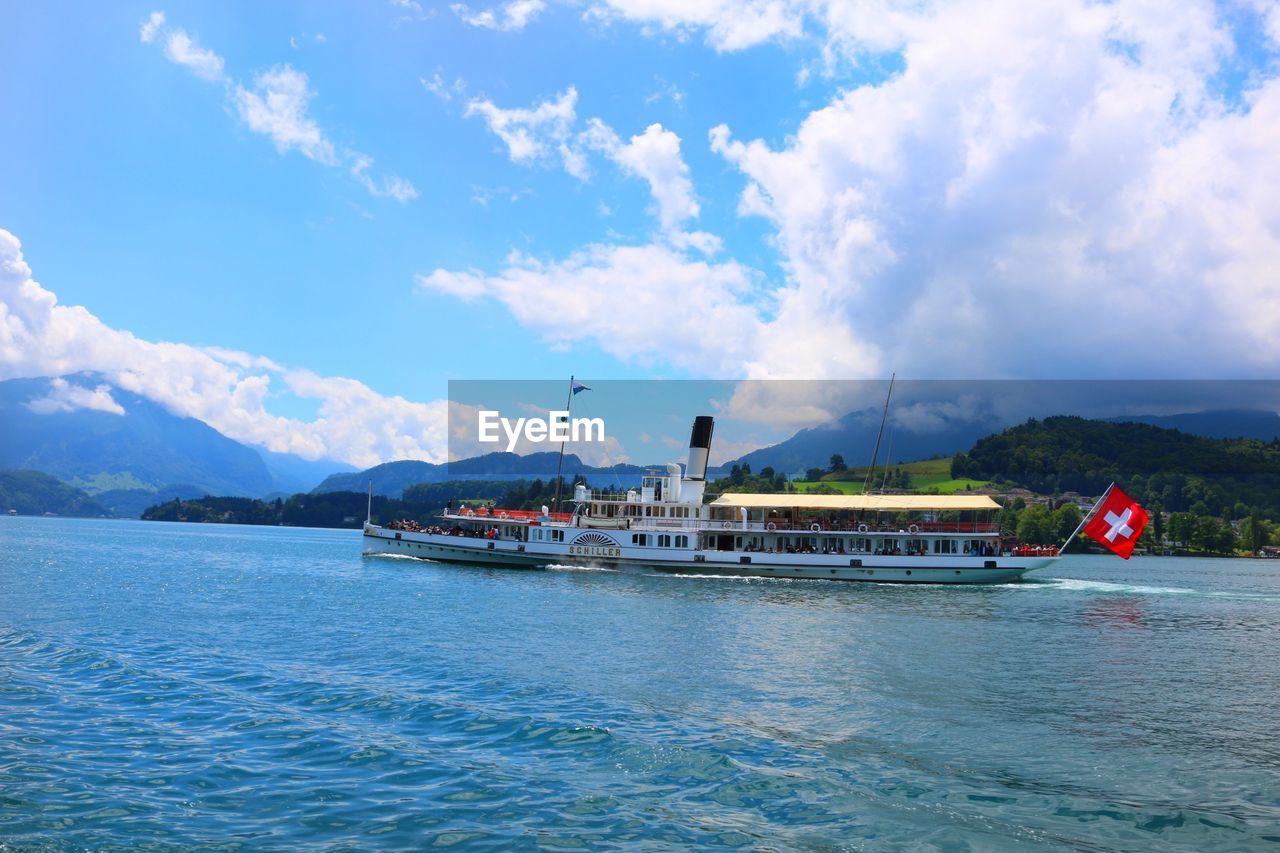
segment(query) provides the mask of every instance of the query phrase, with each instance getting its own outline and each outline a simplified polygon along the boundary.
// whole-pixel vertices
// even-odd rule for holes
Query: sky
[[[1280,7],[1266,0],[1166,3],[770,0],[510,0],[506,2],[53,3],[4,4],[0,70],[0,379],[91,371],[255,446],[362,466],[398,458],[445,459],[451,379],[846,379],[1275,378],[1280,358]],[[118,407],[107,391],[64,385],[47,407]]]

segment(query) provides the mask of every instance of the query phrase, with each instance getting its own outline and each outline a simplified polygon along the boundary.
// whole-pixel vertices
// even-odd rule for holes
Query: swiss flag
[[[1149,519],[1148,511],[1117,487],[1112,486],[1091,520],[1084,526],[1083,531],[1091,538],[1125,559],[1129,559]]]

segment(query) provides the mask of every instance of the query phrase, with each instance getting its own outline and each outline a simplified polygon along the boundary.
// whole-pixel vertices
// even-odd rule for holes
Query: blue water
[[[198,846],[410,848],[459,844],[469,848],[639,846],[1023,848],[1236,850],[1280,844],[1280,561],[1070,557],[1037,582],[990,587],[922,587],[654,576],[642,572],[490,570],[361,555],[358,532],[0,517],[0,847]]]

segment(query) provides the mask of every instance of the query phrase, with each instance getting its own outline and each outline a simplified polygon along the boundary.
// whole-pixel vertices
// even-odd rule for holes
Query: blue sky
[[[252,444],[362,464],[406,456],[441,458],[447,380],[502,378],[769,378],[960,377],[1273,377],[1280,362],[1280,171],[1273,144],[1280,135],[1280,11],[1266,0],[1151,8],[1137,2],[929,3],[721,0],[701,4],[648,0],[522,0],[464,5],[402,3],[47,3],[8,7],[1,35],[0,227],[8,233],[0,378],[93,370]]]

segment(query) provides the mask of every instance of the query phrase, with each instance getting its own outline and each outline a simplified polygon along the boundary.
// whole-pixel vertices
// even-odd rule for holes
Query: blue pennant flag
[[[582,391],[587,391],[592,390],[590,387],[580,383],[576,383],[572,385],[572,395],[576,395],[578,393]]]

